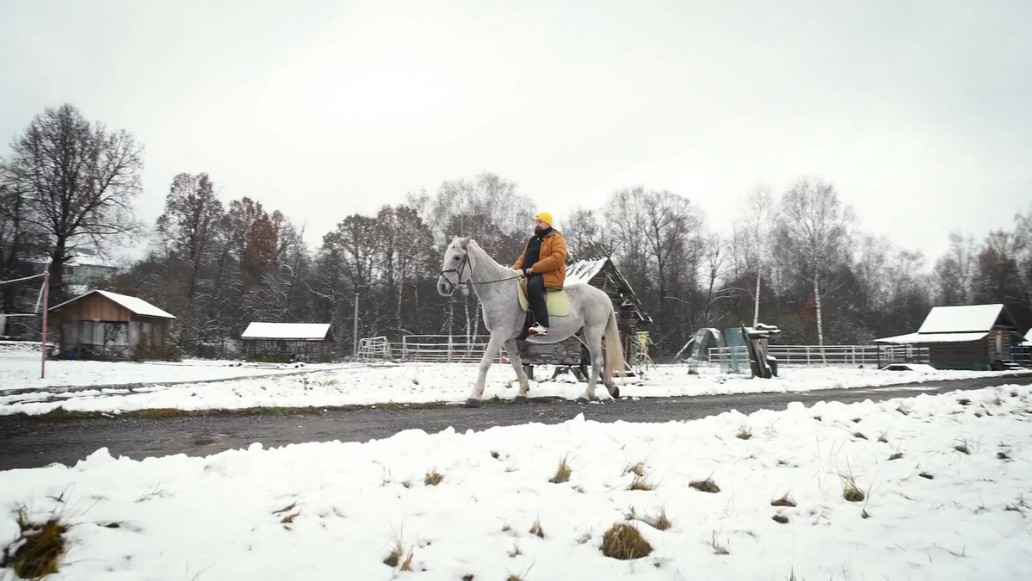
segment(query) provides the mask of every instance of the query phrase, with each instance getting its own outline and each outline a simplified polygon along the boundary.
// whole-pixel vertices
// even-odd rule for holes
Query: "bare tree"
[[[811,282],[816,315],[816,324],[819,344],[824,345],[820,281],[826,269],[843,259],[848,250],[850,238],[850,228],[854,220],[851,208],[842,204],[833,186],[827,182],[802,179],[792,186],[782,197],[777,228],[777,235],[783,251],[797,253],[803,267],[803,275],[808,277]]]
[[[7,167],[11,180],[26,196],[27,222],[46,234],[46,251],[51,259],[51,284],[58,301],[62,294],[64,263],[79,250],[85,248],[102,251],[112,242],[136,228],[130,202],[141,190],[139,173],[142,167],[142,149],[127,131],[108,132],[100,123],[91,125],[73,105],[66,104],[36,116],[28,128],[12,145],[13,156]]]
[[[937,261],[933,271],[934,283],[938,291],[937,301],[942,305],[951,306],[969,304],[975,266],[975,247],[973,239],[969,236],[964,236],[959,232],[952,232],[949,237],[950,243],[949,250],[945,256]]]
[[[202,261],[208,253],[218,222],[223,217],[223,206],[214,193],[214,185],[205,173],[194,175],[183,173],[175,176],[166,199],[165,210],[156,223],[158,234],[168,257],[186,261],[189,267],[186,295],[187,300],[193,299],[197,280]]]

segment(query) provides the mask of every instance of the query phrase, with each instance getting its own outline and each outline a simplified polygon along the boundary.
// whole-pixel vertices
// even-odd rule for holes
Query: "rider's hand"
[[[511,269],[514,274],[518,276],[522,276],[523,275],[523,271],[521,269],[515,268],[513,268]]]
[[[534,273],[533,267],[528,267],[525,272],[528,276]]]

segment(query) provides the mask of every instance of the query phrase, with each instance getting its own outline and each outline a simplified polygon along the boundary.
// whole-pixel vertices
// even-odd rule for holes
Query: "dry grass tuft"
[[[738,434],[737,432],[736,437],[740,439],[745,440],[751,439],[752,433],[748,426],[742,425],[739,429]]]
[[[771,506],[793,507],[797,506],[796,502],[790,497],[788,493],[785,493],[782,497],[771,500]]]
[[[891,455],[890,454],[889,460],[895,460],[899,459],[903,457],[903,453],[901,452],[896,452]]]
[[[931,474],[927,472],[922,472],[918,474],[920,477],[931,480],[934,479],[934,475]]]
[[[854,437],[867,440],[867,436],[862,433],[862,432],[857,431],[853,433]]]
[[[402,571],[412,571],[411,566],[413,555],[412,551],[405,553],[401,540],[396,538],[390,552],[383,561],[383,563],[393,568],[398,568]]]
[[[641,558],[649,555],[652,551],[652,547],[635,526],[624,523],[617,523],[604,533],[601,549],[603,554],[608,557],[623,560],[629,560]]]
[[[514,542],[514,545],[512,550],[507,553],[510,558],[514,558],[522,554],[522,551],[520,550],[518,542]]]
[[[858,502],[864,500],[865,494],[856,484],[854,477],[850,474],[848,475],[839,475],[842,481],[843,491],[843,498],[850,502]]]
[[[962,439],[958,444],[953,447],[953,449],[959,452],[970,455],[971,451],[967,441]]]
[[[720,555],[729,555],[730,553],[725,546],[719,543],[716,537],[716,530],[712,534],[711,545],[715,554]]]
[[[645,466],[643,462],[637,462],[637,463],[629,465],[624,469],[624,474],[632,473],[637,476],[641,478],[645,477]]]
[[[296,502],[292,502],[291,504],[281,509],[273,511],[272,514],[275,515],[280,516],[280,523],[286,525],[291,524],[295,518],[299,515],[301,511],[300,507],[297,507]]]
[[[563,457],[558,466],[554,476],[548,481],[552,483],[564,483],[569,481],[572,471],[567,461],[568,455]]]
[[[789,522],[789,518],[786,516],[779,514],[772,516],[773,520],[781,524],[785,524]]]
[[[689,484],[690,487],[703,492],[714,493],[720,492],[719,486],[713,481],[711,477],[708,477],[707,479],[699,481],[691,481]]]
[[[426,473],[424,480],[424,484],[427,486],[437,486],[444,479],[444,475],[436,471],[436,468],[433,468],[430,472]]]
[[[673,525],[667,516],[663,508],[656,514],[649,514],[639,515],[632,507],[625,518],[628,520],[636,520],[648,524],[658,530],[667,530]]]
[[[531,528],[530,527],[529,533],[543,539],[545,535],[544,536],[543,527],[542,529],[539,518],[534,521]]]
[[[64,536],[68,528],[56,515],[42,524],[36,524],[29,521],[24,508],[19,508],[16,519],[21,535],[10,545],[3,550],[3,557],[0,561],[0,567],[11,567],[17,576],[23,578],[38,578],[58,572],[58,563],[66,548]],[[13,555],[9,553],[10,548],[17,545]]]
[[[627,490],[648,491],[654,490],[656,486],[650,483],[642,477],[636,475]]]

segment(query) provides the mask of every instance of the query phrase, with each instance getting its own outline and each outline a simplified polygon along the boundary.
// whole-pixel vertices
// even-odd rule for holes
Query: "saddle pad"
[[[570,312],[570,303],[569,298],[566,292],[562,290],[546,289],[546,306],[550,316],[561,317],[568,316]],[[529,307],[529,302],[526,293],[525,280],[521,280],[518,286],[518,298],[521,309],[526,312]]]

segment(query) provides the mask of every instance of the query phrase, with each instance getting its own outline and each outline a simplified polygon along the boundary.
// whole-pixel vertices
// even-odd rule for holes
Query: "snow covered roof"
[[[116,303],[137,315],[162,318],[175,319],[176,317],[142,299],[109,291],[93,290],[50,308],[49,310],[53,311],[71,303],[82,299],[93,294],[98,294]]]
[[[566,277],[564,281],[564,286],[569,286],[577,284],[585,284],[598,274],[607,262],[607,258],[593,260],[581,260],[567,266],[566,271]]]
[[[914,333],[898,336],[885,338],[875,339],[874,343],[901,344],[918,344],[941,343],[968,342],[982,340],[988,335],[988,331],[982,332],[954,333],[936,333],[932,334]]]
[[[279,339],[316,341],[325,340],[330,329],[330,324],[283,323],[251,322],[241,336],[242,339]]]
[[[1014,325],[1014,323],[1002,304],[933,307],[917,332],[905,335],[876,339],[874,343],[907,344],[947,343],[976,341],[982,339],[999,323]]]
[[[1025,334],[1024,339],[1022,343],[1022,345],[1028,346],[1032,346],[1032,329],[1031,329]]]
[[[992,329],[1003,310],[1003,304],[990,304],[986,305],[933,307],[919,329],[917,333],[949,333],[983,331],[987,332]]]

